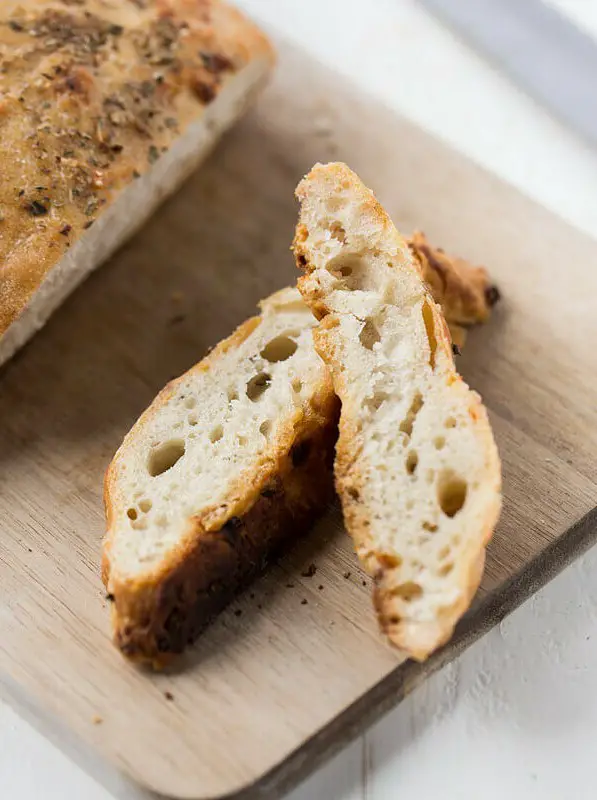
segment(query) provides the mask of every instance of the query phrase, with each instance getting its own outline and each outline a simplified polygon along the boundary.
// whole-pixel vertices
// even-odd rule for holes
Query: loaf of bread
[[[314,330],[315,347],[329,369],[342,406],[335,467],[336,485],[342,504],[346,525],[354,540],[358,555],[375,581],[374,599],[383,632],[406,654],[422,661],[451,636],[454,626],[471,601],[482,575],[485,549],[499,515],[501,499],[500,462],[485,409],[478,395],[469,389],[455,370],[451,343],[444,318],[422,279],[421,267],[375,197],[344,164],[317,165],[296,189],[301,207],[294,245],[297,264],[303,272],[298,288],[320,322]]]
[[[285,289],[262,303],[262,315],[248,320],[190,371],[166,387],[134,426],[114,458],[105,478],[105,502],[108,528],[104,546],[103,577],[111,602],[115,641],[126,656],[158,665],[185,646],[245,582],[262,569],[269,556],[285,541],[302,535],[333,496],[332,463],[337,430],[338,404],[328,373],[312,345],[311,328],[316,322],[296,289]]]
[[[262,33],[233,8],[216,0],[5,0],[0,5],[0,340],[0,365],[8,359],[47,319],[69,292],[96,266],[117,249],[200,162],[223,131],[239,116],[265,81],[273,61],[272,49]]]

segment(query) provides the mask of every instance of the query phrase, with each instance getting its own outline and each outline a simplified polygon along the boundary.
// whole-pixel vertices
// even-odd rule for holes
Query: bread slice
[[[103,577],[111,603],[115,641],[126,656],[159,664],[182,649],[245,582],[262,569],[269,555],[288,539],[298,538],[333,497],[332,466],[339,408],[327,371],[313,348],[311,330],[316,321],[296,289],[284,289],[262,303],[262,315],[248,320],[190,371],[166,387],[129,432],[108,470],[105,481],[107,528],[103,557]]]
[[[331,498],[333,449],[337,433],[339,407],[327,368],[314,350],[311,333],[316,321],[297,289],[284,289],[262,302],[262,315],[247,321],[202,362],[165,388],[129,433],[107,472],[104,491],[108,525],[104,548],[103,575],[111,601],[115,641],[126,656],[159,664],[182,649],[284,542],[300,536]],[[448,308],[457,312],[478,283],[469,281],[465,271],[461,294],[451,292]],[[438,297],[446,297],[443,287],[453,285],[449,260],[445,279],[438,288]]]
[[[482,575],[485,548],[498,518],[501,499],[500,462],[486,413],[478,395],[470,390],[455,371],[451,343],[444,319],[422,280],[421,272],[407,245],[373,195],[345,164],[316,165],[296,190],[301,206],[294,246],[298,266],[305,272],[298,285],[303,296],[321,322],[314,331],[315,347],[327,365],[342,406],[335,470],[347,528],[353,537],[359,557],[375,580],[375,603],[382,628],[392,642],[410,656],[421,661],[450,637],[456,622],[469,605]]]
[[[154,0],[147,2],[4,0],[0,5],[0,234],[0,365],[13,355],[46,321],[68,294],[142,225],[155,208],[195,169],[221,135],[252,101],[272,69],[273,51],[266,37],[238,11],[219,0]]]

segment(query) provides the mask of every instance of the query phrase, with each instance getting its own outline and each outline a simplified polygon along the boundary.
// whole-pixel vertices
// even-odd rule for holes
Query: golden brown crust
[[[115,505],[120,501],[117,488],[119,463],[128,443],[133,441],[145,424],[172,395],[183,376],[165,387],[128,435],[106,474],[104,488],[107,528],[102,561],[102,577],[112,603],[112,620],[116,645],[130,658],[159,666],[177,653],[205,627],[213,616],[249,581],[284,544],[299,537],[323,511],[333,496],[333,458],[339,412],[339,404],[327,374],[323,371],[321,384],[312,394],[308,408],[297,411],[278,440],[276,451],[267,455],[229,488],[226,500],[192,518],[179,546],[161,561],[159,568],[135,579],[121,579],[111,557]],[[189,372],[210,371],[222,354],[240,345],[260,324],[261,318],[255,317],[248,320]],[[267,303],[275,303],[275,294]]]
[[[308,242],[309,232],[304,223],[298,222],[293,247],[298,268],[304,273],[297,283],[302,295],[320,322],[313,332],[316,350],[330,369],[335,390],[342,403],[335,463],[336,488],[341,500],[346,526],[353,539],[358,556],[375,581],[373,600],[381,629],[394,645],[411,657],[422,661],[451,637],[455,625],[470,603],[480,583],[487,544],[492,534],[500,512],[500,463],[485,409],[478,395],[468,389],[454,368],[451,336],[439,306],[429,297],[428,306],[432,312],[432,326],[437,348],[442,350],[450,366],[448,382],[461,391],[486,455],[486,475],[491,497],[485,507],[485,518],[479,525],[478,537],[470,544],[470,552],[462,554],[462,563],[469,565],[460,578],[462,583],[457,598],[427,623],[411,619],[405,609],[404,587],[397,577],[401,564],[394,554],[381,551],[372,534],[372,510],[362,502],[366,478],[363,474],[359,460],[363,445],[363,435],[359,421],[359,409],[354,407],[344,366],[343,341],[334,334],[340,319],[328,304],[326,292],[317,277]],[[334,164],[315,167],[297,187],[297,197],[302,203],[311,191],[318,197],[333,194],[335,182],[350,192],[361,213],[361,233],[369,227],[376,230],[376,246],[400,259],[404,271],[419,267],[423,278],[433,281],[433,260],[437,255],[420,234],[416,234],[408,245],[419,263],[413,264],[407,254],[406,243],[396,231],[385,210],[345,164]],[[458,322],[482,321],[487,316],[489,303],[483,299],[485,275],[464,263],[439,254],[441,285],[437,289],[437,300],[446,303],[446,313],[452,313]]]
[[[128,0],[108,5],[99,0],[7,0],[0,7],[0,261],[0,336],[15,320],[44,277],[97,218],[135,178],[144,174],[216,97],[225,83],[254,59],[272,60],[272,51],[264,36],[235,10],[216,0]]]
[[[491,309],[499,299],[499,291],[491,282],[486,268],[474,266],[462,258],[447,255],[441,248],[432,247],[427,240],[424,233],[416,230],[412,236],[406,240],[412,253],[421,269],[422,275],[435,301],[440,304],[450,326],[465,326],[484,322],[488,319]]]

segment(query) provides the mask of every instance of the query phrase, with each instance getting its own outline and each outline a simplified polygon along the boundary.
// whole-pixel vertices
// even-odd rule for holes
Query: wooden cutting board
[[[130,797],[137,784],[164,795],[188,798],[277,796],[394,704],[411,688],[508,612],[592,542],[597,530],[597,362],[595,309],[597,244],[405,122],[362,96],[304,55],[285,46],[276,79],[257,109],[226,139],[207,163],[125,249],[85,284],[34,341],[0,375],[0,687],[13,700],[100,779]],[[371,609],[369,580],[360,572],[336,509],[214,623],[175,672],[153,676],[130,667],[110,645],[108,613],[98,571],[103,520],[101,499],[103,471],[125,432],[163,384],[192,364],[252,311],[259,298],[296,279],[289,248],[296,216],[293,190],[298,179],[317,160],[344,159],[373,187],[405,233],[418,226],[436,243],[490,268],[505,298],[488,326],[471,334],[460,369],[487,401],[504,465],[504,512],[489,552],[482,589],[451,645],[423,666],[405,663],[379,638]],[[310,579],[300,575],[313,562],[318,570]]]

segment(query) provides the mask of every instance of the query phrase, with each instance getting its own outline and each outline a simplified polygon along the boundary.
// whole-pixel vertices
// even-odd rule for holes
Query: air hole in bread
[[[443,436],[439,436],[434,439],[434,445],[437,450],[441,450],[445,446],[446,442],[445,438]]]
[[[237,436],[237,442],[240,447],[243,447],[247,445],[247,438],[244,436],[241,435]]]
[[[433,311],[431,307],[430,302],[426,299],[423,304],[422,310],[422,314],[430,349],[429,362],[432,371],[435,367],[436,354],[438,342],[435,333],[435,325]]]
[[[439,551],[438,556],[439,560],[443,560],[449,556],[451,551],[450,545],[446,545]]]
[[[438,571],[438,575],[442,577],[445,577],[449,575],[452,571],[454,567],[454,563],[450,562],[441,567]]]
[[[190,414],[188,418],[189,425],[192,426],[196,426],[198,423],[198,418],[196,414]]]
[[[151,510],[152,506],[152,502],[148,499],[144,499],[140,501],[139,506],[141,512],[146,513],[147,513]]]
[[[330,233],[332,237],[342,243],[344,243],[346,239],[346,232],[342,225],[338,222],[334,222],[330,227]]]
[[[408,454],[406,460],[406,470],[409,475],[413,475],[415,473],[418,463],[418,454],[415,450],[411,450]]]
[[[340,197],[332,197],[327,200],[326,206],[329,212],[336,212],[345,207],[348,201],[347,198],[338,196]]]
[[[143,530],[147,528],[147,524],[146,520],[143,518],[131,522],[131,527],[136,530]]]
[[[449,429],[454,428],[455,428],[457,424],[456,419],[453,417],[448,417],[445,421],[444,426]]]
[[[467,485],[466,481],[451,470],[444,470],[440,476],[438,484],[438,502],[444,514],[449,517],[454,517],[462,508],[466,500],[467,492]]]
[[[218,425],[213,428],[209,436],[211,443],[215,443],[221,440],[223,436],[223,429],[222,425]]]
[[[382,568],[387,570],[398,569],[402,566],[403,560],[401,556],[397,554],[382,553],[377,556],[377,560]]]
[[[370,319],[367,319],[364,324],[359,335],[359,339],[362,345],[368,350],[372,350],[374,345],[381,340],[379,332],[374,322]]]
[[[228,392],[227,390],[228,401],[231,402],[238,400],[239,395],[235,387],[229,387]]]
[[[350,280],[351,276],[362,270],[362,265],[360,256],[352,254],[341,253],[341,254],[330,260],[325,268],[335,277],[339,279],[344,279],[342,288],[350,290],[356,285],[354,280]]]
[[[186,408],[191,409],[193,409],[196,405],[197,401],[195,397],[194,396],[190,396],[186,398],[185,403]]]
[[[423,398],[420,392],[416,392],[411,403],[411,405],[404,420],[400,423],[399,430],[410,437],[412,434],[413,428],[416,418],[416,417],[423,405]]]
[[[185,442],[181,439],[174,439],[162,444],[150,453],[148,464],[148,471],[151,477],[156,477],[171,469],[182,457],[185,453]]]
[[[439,527],[435,524],[426,521],[422,523],[422,528],[427,531],[433,533],[437,531]]]
[[[248,381],[246,388],[247,397],[253,402],[257,402],[271,384],[271,376],[264,372],[260,372]]]
[[[420,597],[423,593],[422,587],[418,584],[412,581],[408,581],[394,588],[391,592],[392,596],[399,597],[405,602],[409,602]]]
[[[380,408],[384,401],[388,400],[391,396],[389,394],[383,391],[376,391],[372,397],[368,398],[364,401],[364,406],[366,410],[372,411],[376,411]]]
[[[273,363],[284,361],[291,357],[296,351],[298,346],[296,342],[292,340],[289,336],[281,335],[267,343],[261,352],[261,356],[268,362]]]
[[[136,520],[138,516],[138,511],[134,508],[129,508],[127,511],[127,515],[130,520]]]
[[[260,433],[267,439],[271,430],[271,422],[270,420],[266,420],[261,423],[261,424],[259,428]]]
[[[302,391],[303,386],[302,381],[298,378],[294,378],[291,383],[293,391],[298,394]]]

